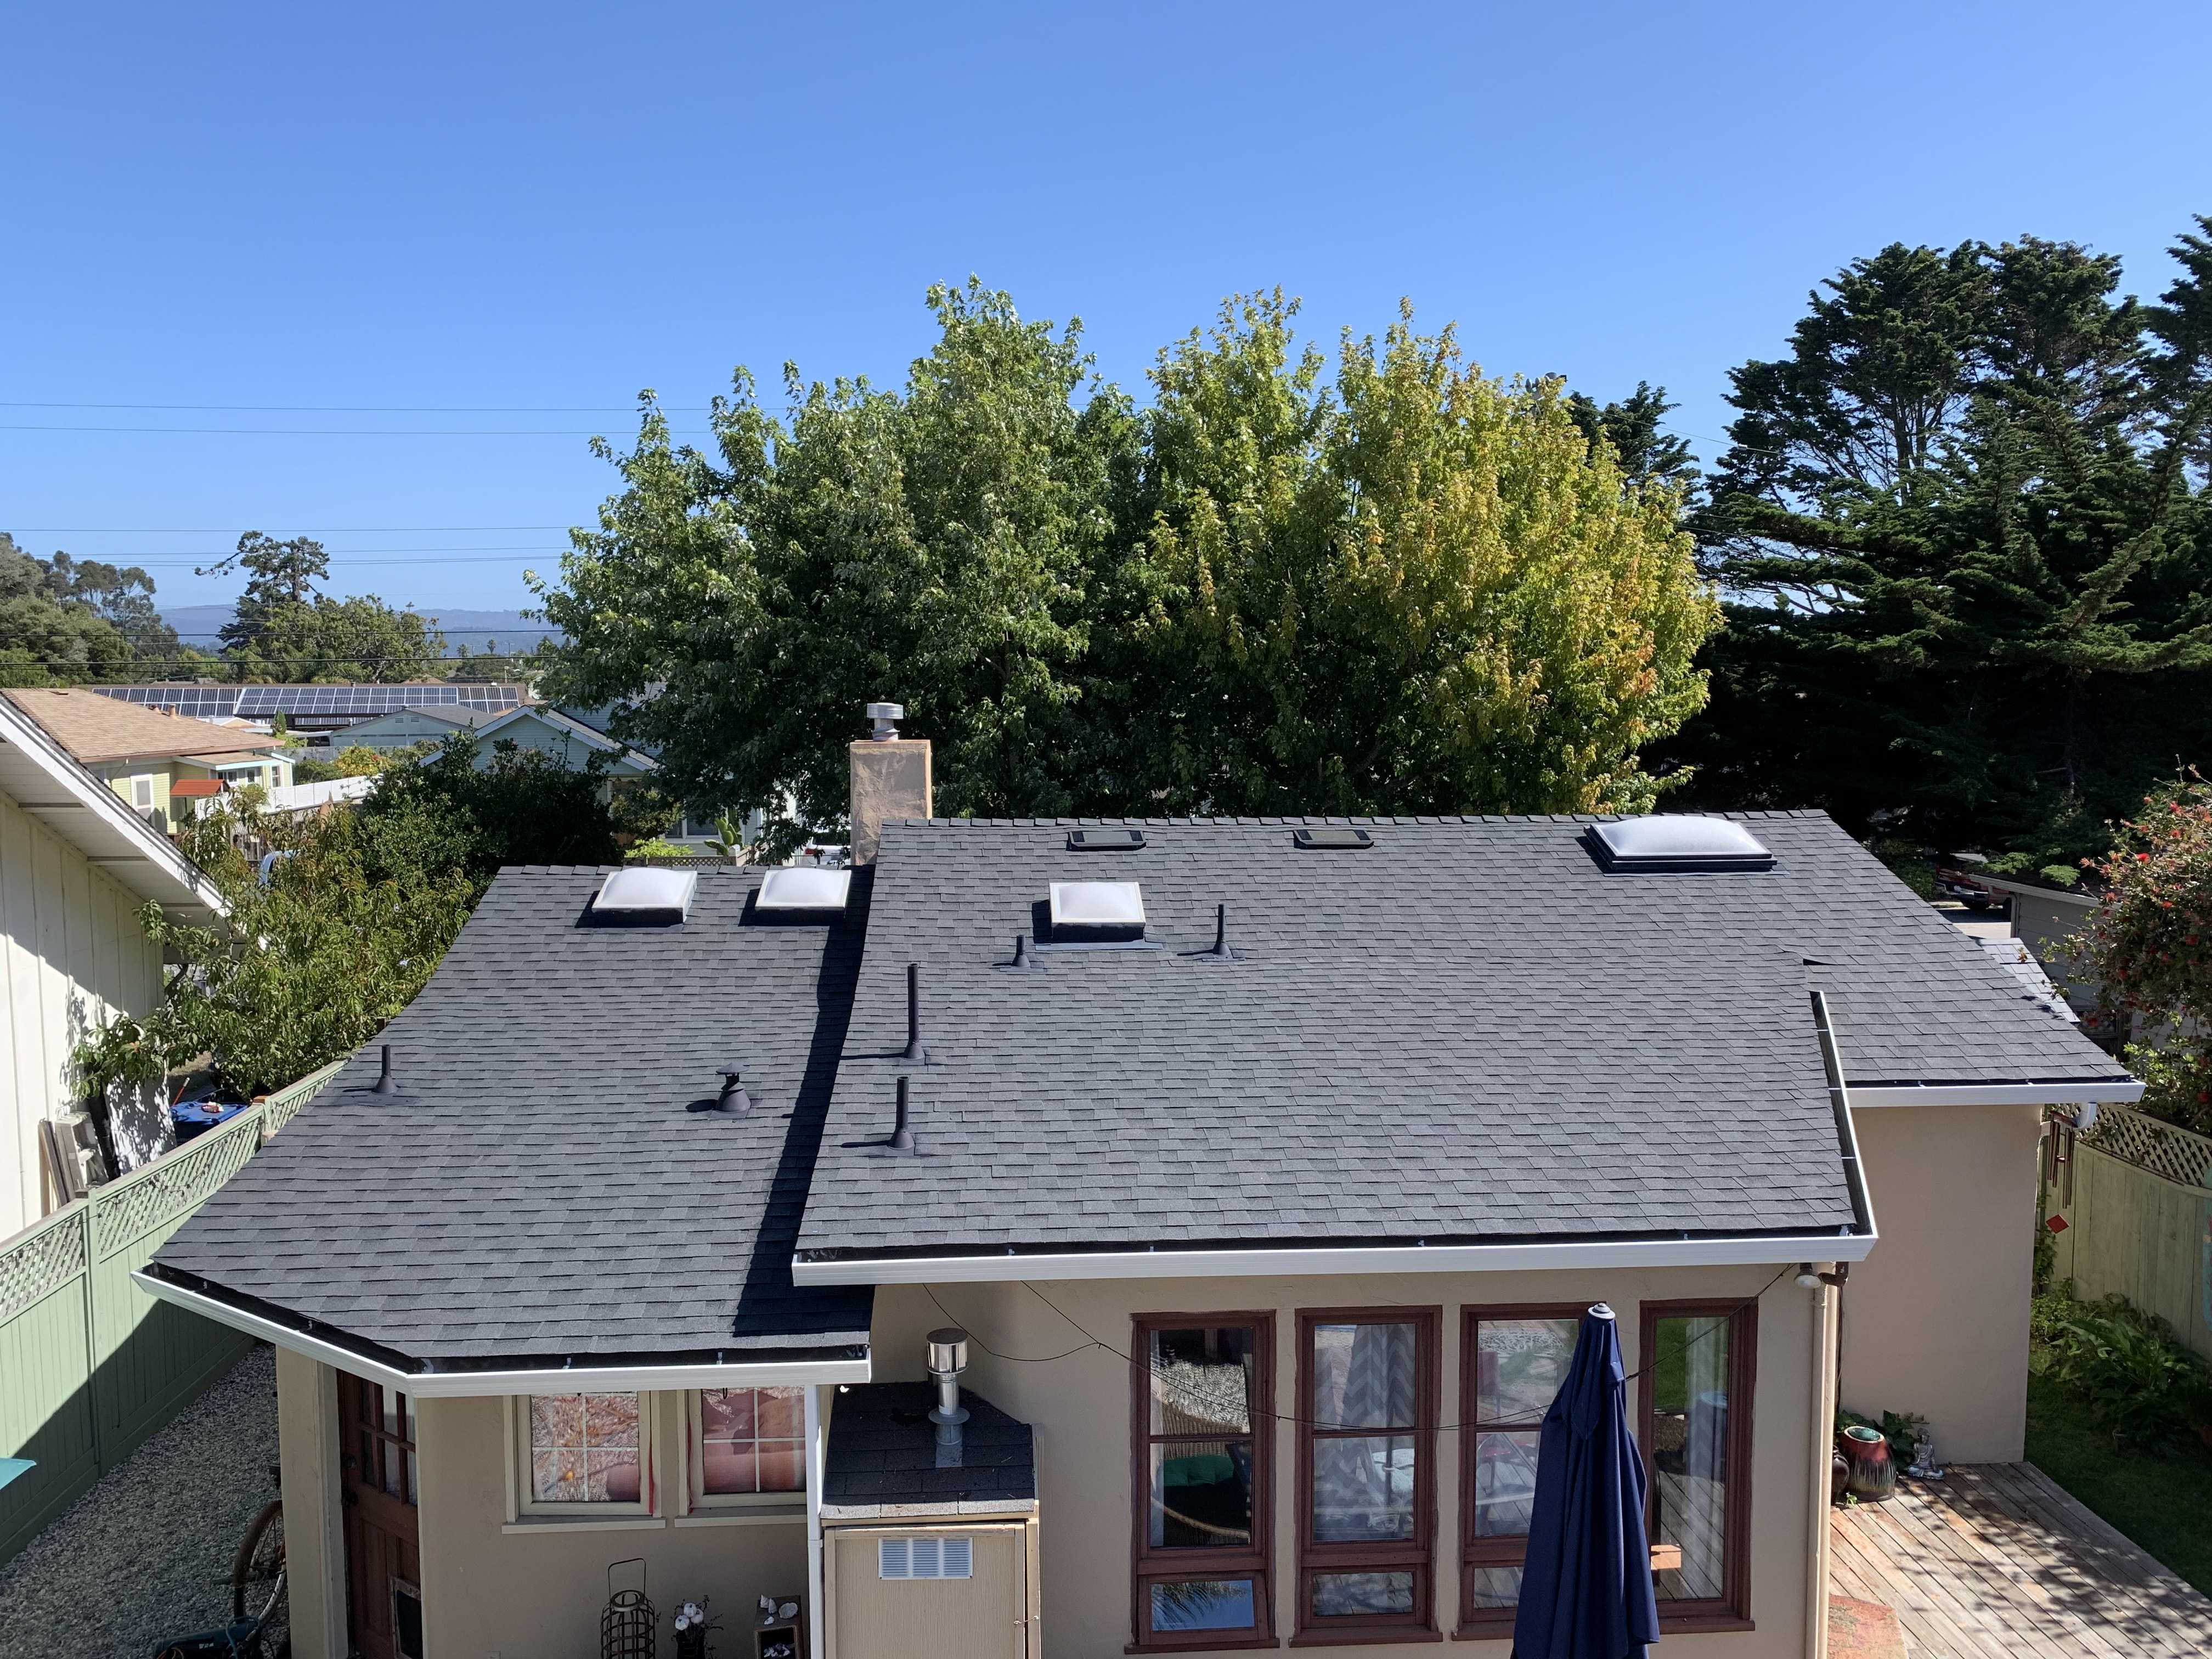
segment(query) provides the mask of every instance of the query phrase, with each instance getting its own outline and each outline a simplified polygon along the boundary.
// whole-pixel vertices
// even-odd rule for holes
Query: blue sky
[[[228,599],[236,586],[191,575],[248,528],[323,535],[342,590],[448,607],[521,605],[525,564],[555,565],[562,526],[586,521],[613,479],[582,434],[624,435],[635,392],[653,386],[685,426],[738,364],[895,379],[929,338],[925,287],[976,272],[1035,316],[1080,316],[1105,374],[1135,386],[1158,345],[1206,319],[1226,293],[1279,284],[1303,297],[1313,331],[1380,330],[1405,294],[1493,373],[1556,371],[1602,398],[1650,379],[1680,399],[1676,426],[1712,454],[1729,367],[1777,350],[1812,284],[1882,243],[2042,234],[2119,252],[2142,294],[2169,280],[2162,250],[2212,198],[2212,105],[2202,94],[2212,9],[2183,5],[1648,5],[581,6],[545,0],[528,6],[18,6],[4,26],[5,257],[0,269],[0,523],[28,548],[148,563],[170,605]]]

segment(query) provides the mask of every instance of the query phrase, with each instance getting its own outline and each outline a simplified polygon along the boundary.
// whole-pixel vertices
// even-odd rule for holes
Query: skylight
[[[696,872],[640,866],[616,871],[605,878],[592,902],[592,915],[597,920],[618,922],[672,922],[684,921],[698,883]]]
[[[1589,834],[1601,864],[1608,870],[1692,872],[1770,869],[1774,865],[1773,854],[1741,824],[1724,818],[1695,815],[1656,814],[1592,825]]]
[[[1142,930],[1146,919],[1139,883],[1091,881],[1087,882],[1056,882],[1050,884],[1050,919],[1053,928]]]
[[[771,869],[765,873],[755,903],[758,910],[782,912],[825,912],[843,910],[847,902],[851,877],[851,871],[802,866]]]

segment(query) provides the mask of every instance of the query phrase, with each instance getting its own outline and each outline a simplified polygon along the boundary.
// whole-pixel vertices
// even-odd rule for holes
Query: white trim
[[[140,1270],[131,1275],[139,1287],[155,1297],[360,1377],[417,1398],[499,1397],[538,1393],[618,1392],[811,1383],[861,1382],[871,1379],[871,1358],[615,1367],[576,1366],[559,1369],[438,1372],[407,1371]]]
[[[2100,901],[2095,897],[2065,890],[2034,885],[1962,871],[1958,873],[1972,884],[2010,895],[2049,899],[2059,903],[2085,908],[2095,908]]]
[[[825,1637],[823,1537],[822,1518],[822,1488],[825,1461],[826,1431],[820,1388],[811,1387],[806,1390],[805,1409],[806,1457],[805,1503],[807,1588],[805,1612],[810,1659],[825,1659]]]
[[[2005,1105],[2046,1106],[2088,1103],[2130,1104],[2140,1099],[2146,1085],[2138,1079],[2107,1079],[2075,1083],[2019,1083],[1985,1085],[1851,1085],[1848,1091],[1851,1106],[1856,1109],[1937,1106]]]
[[[1824,1233],[1700,1239],[1591,1241],[1490,1245],[1127,1251],[811,1261],[795,1258],[792,1275],[797,1285],[911,1284],[1073,1279],[1147,1279],[1782,1264],[1805,1261],[1863,1261],[1876,1242],[1871,1234]]]

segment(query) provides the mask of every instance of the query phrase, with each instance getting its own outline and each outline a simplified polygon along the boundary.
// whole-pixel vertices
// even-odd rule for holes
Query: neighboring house
[[[653,759],[554,708],[540,704],[496,711],[449,708],[407,709],[378,716],[332,733],[331,748],[365,747],[385,751],[402,750],[425,741],[434,744],[456,733],[473,733],[479,767],[489,765],[498,744],[511,743],[522,750],[539,752],[572,769],[581,769],[595,757],[600,757],[609,780],[637,780],[649,775],[654,769]]]
[[[240,684],[167,682],[140,685],[112,685],[85,688],[117,700],[207,720],[230,718],[268,723],[282,719],[290,731],[311,734],[327,732],[392,710],[423,707],[470,708],[495,712],[527,704],[531,696],[527,686],[476,682]]]
[[[2077,1012],[2087,1013],[2094,1008],[2099,988],[2094,975],[2072,956],[2073,936],[2086,924],[2099,902],[2097,891],[2061,888],[2047,883],[2002,878],[1974,872],[1973,882],[2009,899],[2012,937],[2024,944],[2063,991]]]
[[[204,924],[222,911],[220,897],[204,876],[103,781],[81,764],[12,697],[0,700],[0,1237],[36,1220],[63,1201],[68,1175],[53,1167],[53,1152],[74,1159],[78,1141],[68,1130],[78,1104],[69,1079],[69,1056],[85,1032],[116,1012],[149,1013],[162,996],[161,951],[140,928],[137,912],[149,901],[183,921]],[[118,1103],[113,1138],[118,1164],[132,1168],[168,1144],[159,1101]],[[62,1133],[42,1132],[41,1123],[65,1126]]]
[[[187,815],[184,802],[250,783],[276,789],[292,783],[292,763],[280,739],[241,726],[226,726],[116,700],[88,687],[9,690],[4,696],[40,724],[157,830],[167,830]]]
[[[304,1659],[589,1652],[613,1563],[640,1557],[659,1606],[710,1595],[731,1650],[757,1595],[799,1602],[812,1659],[1074,1658],[1300,1645],[1413,1654],[1448,1636],[1506,1650],[1537,1441],[1581,1310],[1602,1298],[1617,1310],[1650,1471],[1668,1654],[1741,1659],[1816,1653],[1826,1638],[1828,1462],[1837,1403],[1925,1413],[1947,1458],[2021,1455],[2036,1148],[2042,1112],[2141,1088],[1819,813],[1608,821],[1555,817],[1059,823],[929,820],[926,744],[854,744],[854,871],[507,869],[422,994],[384,1033],[400,1090],[379,1095],[368,1051],[160,1250],[142,1285],[276,1344],[294,1649]],[[963,1358],[931,1332],[969,1332],[959,1444],[940,1445],[924,1370]]]
[[[357,746],[390,754],[425,744],[434,745],[457,732],[472,730],[507,711],[499,709],[448,707],[400,708],[371,716],[329,732],[326,741],[333,752]]]

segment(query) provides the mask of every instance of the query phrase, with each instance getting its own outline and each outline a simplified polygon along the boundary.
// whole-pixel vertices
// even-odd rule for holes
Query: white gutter
[[[500,1370],[416,1371],[398,1367],[141,1270],[131,1273],[135,1284],[157,1298],[400,1393],[418,1398],[498,1397],[534,1393],[619,1392],[867,1382],[871,1375],[870,1358],[755,1363],[570,1367]]]
[[[1471,1245],[1115,1251],[809,1260],[803,1254],[793,1261],[793,1280],[799,1285],[897,1284],[1488,1271],[1795,1263],[1802,1261],[1863,1261],[1876,1241],[1872,1235],[1838,1231],[1793,1235]]]
[[[1849,1091],[1853,1109],[1936,1106],[2007,1105],[2053,1106],[2087,1103],[2131,1104],[2141,1098],[2146,1085],[2139,1079],[2113,1079],[2072,1083],[2016,1083],[1983,1085],[1852,1085]]]

